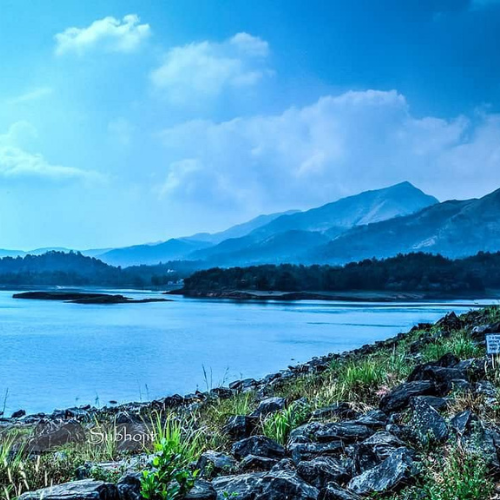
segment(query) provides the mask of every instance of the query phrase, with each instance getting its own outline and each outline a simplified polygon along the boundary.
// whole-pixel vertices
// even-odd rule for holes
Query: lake
[[[406,331],[419,322],[433,322],[451,310],[462,313],[479,304],[486,304],[492,301],[455,301],[438,303],[359,303],[312,301],[296,302],[236,302],[224,300],[188,299],[175,296],[172,302],[139,304],[101,305],[80,305],[54,302],[12,299],[12,292],[0,291],[0,412],[6,400],[6,414],[21,408],[31,413],[86,404],[106,405],[111,399],[120,402],[148,400],[176,393],[182,394],[210,388],[240,378],[252,377],[257,378],[318,355],[347,350]],[[130,297],[165,297],[154,293],[120,291]]]

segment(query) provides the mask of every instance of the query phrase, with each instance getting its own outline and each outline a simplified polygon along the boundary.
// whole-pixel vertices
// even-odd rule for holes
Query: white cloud
[[[25,146],[38,136],[36,129],[29,122],[17,122],[11,126],[6,134],[0,135],[0,177],[9,179],[24,178],[41,178],[54,181],[76,180],[88,182],[99,182],[105,180],[102,175],[94,171],[86,171],[78,168],[56,165],[49,163],[41,154],[28,152]]]
[[[50,95],[53,93],[53,89],[49,87],[40,87],[30,91],[13,98],[8,101],[11,104],[20,104],[35,101],[41,99]]]
[[[186,104],[198,99],[203,99],[216,96],[228,89],[247,87],[255,85],[267,75],[271,73],[266,67],[266,63],[269,53],[269,47],[267,42],[259,38],[246,33],[239,33],[221,43],[217,43],[206,41],[173,48],[167,53],[162,65],[151,73],[151,80],[155,88],[159,90],[173,103]]]
[[[223,204],[240,208],[253,207],[256,211],[317,205],[363,190],[408,180],[428,191],[446,198],[459,198],[483,194],[500,186],[500,116],[485,114],[448,120],[432,117],[417,118],[412,115],[404,97],[395,91],[385,92],[369,90],[324,97],[312,105],[301,108],[293,107],[278,115],[240,118],[220,123],[199,120],[189,122],[163,131],[161,135],[169,168],[165,182],[161,187],[163,195],[178,200]]]
[[[126,15],[120,20],[110,16],[93,22],[90,26],[83,28],[71,27],[60,33],[55,35],[56,47],[55,51],[57,55],[61,55],[72,52],[81,55],[87,51],[98,47],[107,52],[114,52],[129,53],[137,50],[143,41],[149,37],[150,33],[150,26],[147,24],[140,24],[140,18],[134,14]]]

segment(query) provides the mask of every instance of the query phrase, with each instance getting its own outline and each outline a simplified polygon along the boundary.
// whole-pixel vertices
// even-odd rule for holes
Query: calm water
[[[407,330],[416,323],[436,320],[450,310],[464,312],[478,302],[465,301],[436,304],[370,304],[311,301],[290,303],[237,303],[229,301],[192,300],[175,297],[173,302],[100,306],[11,299],[12,291],[0,293],[0,411],[7,391],[7,412],[21,408],[31,412],[45,411],[89,403],[102,405],[113,399],[120,402],[146,400],[175,393],[185,393],[207,389],[203,368],[211,375],[213,386],[243,377],[260,377],[298,362],[304,362],[314,356],[351,349]],[[156,294],[127,293],[129,297]]]

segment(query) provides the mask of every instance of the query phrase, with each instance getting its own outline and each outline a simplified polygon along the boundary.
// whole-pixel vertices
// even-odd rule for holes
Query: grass
[[[481,356],[484,352],[483,348],[479,347],[468,337],[467,332],[462,330],[451,335],[450,337],[437,340],[435,343],[427,345],[422,351],[423,359],[426,361],[433,361],[438,359],[448,353],[452,353],[460,359],[467,359]]]
[[[494,482],[487,465],[480,455],[467,452],[457,445],[445,447],[444,453],[432,455],[425,459],[423,463],[421,480],[417,486],[410,488],[393,498],[401,500],[405,499],[412,500],[422,499],[431,500],[484,500],[492,498],[494,490]]]
[[[289,406],[289,407],[270,415],[263,420],[262,424],[262,431],[264,435],[274,440],[282,445],[286,445],[290,432],[305,422],[307,419],[309,411],[309,405],[301,403],[297,403]]]
[[[172,454],[180,457],[179,461],[184,465],[197,461],[202,452],[206,449],[210,442],[205,429],[197,426],[196,420],[192,418],[182,420],[172,414],[163,417],[159,412],[153,417],[152,428],[154,435],[154,446],[158,446],[161,442],[162,449],[168,454]]]

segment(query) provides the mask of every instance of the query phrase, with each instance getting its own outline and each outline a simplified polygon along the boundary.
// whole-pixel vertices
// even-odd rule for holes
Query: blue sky
[[[119,246],[220,229],[262,213],[320,205],[346,195],[407,180],[441,199],[476,197],[500,187],[500,60],[499,56],[500,0],[389,1],[243,0],[106,0],[81,2],[76,0],[0,0],[0,247],[26,249],[45,246],[81,248]]]

